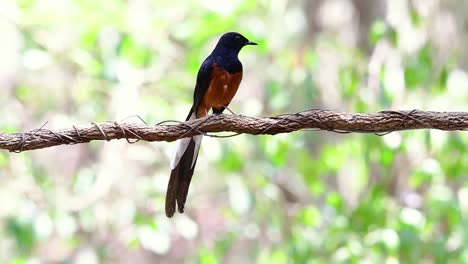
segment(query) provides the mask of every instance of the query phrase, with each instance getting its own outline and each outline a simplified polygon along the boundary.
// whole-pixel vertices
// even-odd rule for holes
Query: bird
[[[243,74],[243,67],[238,57],[240,50],[247,45],[259,45],[236,32],[229,32],[222,35],[212,52],[202,63],[198,72],[193,97],[193,103],[186,119],[186,121],[198,119],[206,116],[211,108],[213,114],[221,114],[226,109],[232,113],[228,106],[235,95],[241,82]],[[170,161],[171,174],[168,183],[165,204],[165,210],[166,216],[170,218],[174,215],[177,206],[179,213],[183,213],[189,187],[197,160],[202,138],[202,135],[198,135],[191,138],[184,138],[177,140],[177,144],[176,149]]]

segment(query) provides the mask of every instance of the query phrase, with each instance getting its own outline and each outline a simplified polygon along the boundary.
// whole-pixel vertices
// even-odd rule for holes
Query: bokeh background
[[[15,264],[68,263],[80,264],[117,263],[464,263],[468,262],[468,154],[468,134],[433,131],[405,131],[382,136],[362,134],[341,135],[328,132],[299,132],[275,136],[257,136],[243,135],[227,139],[204,138],[185,213],[168,220],[164,214],[164,197],[170,170],[168,158],[175,144],[163,142],[128,144],[124,140],[57,147],[18,154],[0,152],[0,263]],[[148,124],[170,119],[184,119],[190,107],[198,67],[225,31],[238,31],[261,45],[245,48],[239,55],[244,65],[244,80],[231,108],[239,114],[259,116],[289,113],[311,108],[358,112],[372,112],[391,109],[468,110],[468,2],[457,0],[216,0],[187,1],[145,0],[0,0],[0,131],[10,133],[40,128],[48,120],[46,128],[60,128],[106,120],[141,122],[132,115],[140,115]]]

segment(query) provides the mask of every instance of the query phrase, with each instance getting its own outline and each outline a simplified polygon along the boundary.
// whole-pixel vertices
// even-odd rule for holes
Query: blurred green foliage
[[[468,175],[467,134],[432,131],[404,131],[384,136],[322,132],[303,132],[274,136],[239,136],[222,140],[205,137],[184,215],[167,220],[163,214],[165,190],[169,171],[168,160],[173,144],[161,143],[92,142],[86,145],[59,147],[18,154],[0,153],[0,262],[10,264],[65,263],[291,263],[468,263],[468,188],[465,183]],[[465,4],[458,1],[353,1],[349,0],[293,1],[205,1],[113,0],[89,1],[18,0],[0,2],[0,34],[2,38],[0,69],[0,116],[0,131],[10,133],[38,128],[48,120],[47,127],[59,128],[92,121],[121,120],[141,122],[132,115],[139,115],[150,124],[168,119],[183,119],[190,106],[195,78],[199,66],[223,32],[236,30],[261,44],[257,47],[244,49],[240,56],[244,64],[244,82],[231,106],[237,113],[251,116],[272,115],[312,108],[367,112],[390,109],[467,110],[468,91],[467,52],[463,40],[467,37]]]

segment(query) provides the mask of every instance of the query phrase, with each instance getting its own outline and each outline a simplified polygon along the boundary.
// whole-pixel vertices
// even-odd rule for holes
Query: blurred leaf
[[[229,148],[225,148],[223,152],[223,159],[222,157],[223,162],[221,165],[224,170],[227,171],[232,172],[239,171],[243,168],[243,164],[244,162],[241,155],[238,153],[234,151],[236,150]]]
[[[394,46],[398,46],[398,44],[399,38],[398,33],[394,28],[390,28],[389,34],[389,38],[391,42],[393,45]]]
[[[335,192],[332,192],[327,194],[326,199],[327,204],[334,207],[336,210],[340,211],[343,209],[344,205],[342,196]]]
[[[432,71],[433,73],[431,52],[430,46],[426,46],[418,52],[417,57],[411,58],[409,62],[405,67],[404,73],[405,75],[405,82],[407,87],[411,89],[418,87],[424,86],[432,80]]]
[[[103,65],[95,58],[89,53],[83,50],[79,50],[72,54],[72,59],[86,72],[92,75],[98,75],[102,74],[103,69]]]
[[[341,167],[347,159],[347,155],[348,153],[346,150],[346,145],[344,144],[340,144],[336,145],[327,145],[323,147],[322,152],[320,156],[319,168],[323,170],[324,171],[332,171],[330,172],[336,171]]]
[[[276,81],[271,80],[267,85],[266,88],[267,95],[269,103],[274,110],[283,109],[289,104],[290,100],[288,100],[289,96],[285,91],[280,83]]]
[[[355,67],[349,66],[350,67],[341,68],[339,77],[340,79],[340,84],[343,90],[343,97],[346,98],[350,98],[354,96],[360,84],[359,75],[356,71]]]
[[[25,220],[21,220],[17,218],[11,218],[7,220],[6,231],[10,233],[16,243],[16,245],[22,255],[29,255],[33,249],[35,245],[36,241],[35,235],[34,228],[31,222]]]
[[[318,60],[317,55],[316,53],[312,51],[308,51],[305,55],[305,61],[307,66],[311,69],[312,69],[318,66]]]
[[[437,88],[440,90],[445,90],[448,77],[450,71],[448,67],[444,67],[441,71],[438,79]]]
[[[380,39],[384,37],[387,31],[387,27],[384,21],[380,20],[378,20],[372,23],[369,33],[369,40],[371,44],[375,45]]]
[[[287,259],[288,259],[284,251],[279,250],[275,250],[271,255],[271,262],[269,263],[279,263],[277,264],[287,263]]]
[[[272,164],[277,167],[281,167],[285,165],[288,156],[290,143],[291,141],[290,136],[284,136],[283,139],[280,135],[280,137],[270,137],[266,138],[265,145],[265,152]]]
[[[131,250],[135,250],[139,249],[139,248],[141,245],[139,239],[136,237],[133,238],[128,242],[127,247]]]
[[[410,14],[411,20],[414,26],[415,25],[417,27],[421,26],[422,22],[422,18],[421,17],[417,12],[415,9],[410,9]]]
[[[317,169],[317,165],[314,161],[314,158],[310,156],[310,154],[304,151],[300,151],[297,156],[295,168],[299,171],[308,187],[311,192],[316,195],[320,195],[324,190],[323,185],[320,178],[318,178],[319,174]]]
[[[208,250],[201,250],[199,253],[199,260],[201,264],[214,264],[219,263],[216,257],[213,253]]]
[[[158,230],[158,227],[156,222],[153,217],[139,213],[134,216],[133,223],[138,226],[140,226],[144,225],[148,226],[153,230],[155,231]]]
[[[432,176],[431,174],[425,171],[416,171],[415,173],[411,174],[410,179],[410,185],[414,188],[419,188],[423,186],[423,184],[427,184],[431,182]]]
[[[136,43],[133,39],[128,36],[125,36],[122,41],[120,45],[120,53],[123,58],[124,58],[133,65],[139,67],[147,66],[150,60],[150,57],[151,53],[149,50],[142,46]]]
[[[0,153],[0,168],[5,166],[7,162],[7,159],[5,154],[4,153]]]
[[[314,227],[319,223],[320,219],[320,212],[314,207],[308,207],[301,210],[301,211],[297,216],[297,220],[301,223],[308,226],[313,227]]]
[[[17,257],[19,258],[16,258],[7,262],[9,264],[27,264],[27,260],[22,258],[21,258]]]
[[[383,166],[390,166],[393,162],[394,158],[394,154],[393,151],[387,148],[384,148],[381,153],[381,159],[380,159],[382,167]]]

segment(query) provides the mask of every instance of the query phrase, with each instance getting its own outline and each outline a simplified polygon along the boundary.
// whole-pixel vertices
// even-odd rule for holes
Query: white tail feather
[[[195,142],[194,154],[191,166],[192,169],[194,165],[197,158],[203,135],[199,135],[192,138],[184,138],[177,140],[177,143],[176,148],[174,152],[170,161],[170,165],[171,169],[175,169],[176,167],[179,163],[181,158],[187,149],[190,142],[193,139]],[[190,117],[189,120],[193,120],[196,119],[195,114],[194,112]]]
[[[193,138],[195,142],[194,154],[191,166],[191,168],[193,168],[197,159],[197,158],[199,151],[201,143],[203,136],[201,135],[200,135],[193,137]]]
[[[175,169],[175,168],[178,164],[181,158],[185,152],[190,142],[191,138],[185,138],[177,140],[177,143],[176,148],[173,154],[171,159],[170,164],[171,169]]]

